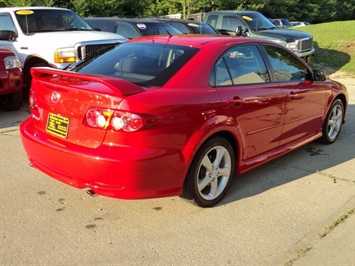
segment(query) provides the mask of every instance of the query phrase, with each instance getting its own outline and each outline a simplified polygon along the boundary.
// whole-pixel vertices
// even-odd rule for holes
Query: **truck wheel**
[[[31,68],[34,67],[47,67],[49,66],[48,63],[44,62],[39,62],[29,66],[25,67],[24,70],[24,79],[25,83],[24,88],[24,95],[25,99],[28,99],[29,94],[31,86],[32,78],[30,71]]]
[[[23,91],[21,90],[18,91],[10,94],[2,95],[0,98],[0,106],[3,110],[7,111],[11,111],[18,110],[21,108],[23,101]]]

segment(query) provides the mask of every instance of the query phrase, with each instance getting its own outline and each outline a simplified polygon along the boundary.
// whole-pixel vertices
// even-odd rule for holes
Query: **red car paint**
[[[23,144],[32,165],[52,177],[78,188],[89,188],[98,194],[117,198],[130,199],[176,196],[182,193],[186,175],[198,150],[207,140],[216,135],[223,136],[231,143],[235,152],[235,174],[240,174],[291,151],[322,136],[322,129],[328,110],[336,98],[342,99],[346,111],[347,97],[346,89],[340,84],[330,80],[320,81],[311,80],[276,82],[272,77],[270,82],[225,86],[214,86],[210,84],[210,75],[214,65],[223,53],[233,46],[266,44],[278,47],[286,52],[282,46],[269,42],[252,38],[204,37],[178,36],[180,37],[148,37],[131,41],[127,43],[156,44],[171,44],[197,48],[198,51],[161,86],[148,86],[98,74],[83,74],[46,68],[32,68],[33,76],[31,102],[32,117],[22,123],[20,129]],[[87,126],[86,113],[91,107],[106,111],[109,117],[114,110],[121,110],[143,117],[147,127],[133,132],[114,130],[110,124],[113,118],[107,118],[101,128]],[[67,135],[48,128],[50,123],[54,123],[59,120],[63,120],[58,122]],[[311,74],[312,70],[302,60],[295,57]],[[54,120],[48,121],[50,113]]]
[[[23,77],[22,70],[19,65],[17,67],[16,65],[6,68],[4,59],[10,57],[15,57],[15,54],[11,50],[0,48],[0,96],[3,96],[0,100],[0,105],[7,110],[14,110],[18,109],[21,105],[22,99],[22,94],[21,92],[23,84]]]

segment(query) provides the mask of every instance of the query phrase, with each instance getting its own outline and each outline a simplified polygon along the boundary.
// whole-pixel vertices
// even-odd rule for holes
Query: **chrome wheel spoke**
[[[201,193],[211,182],[210,178],[206,173],[206,175],[198,184],[198,189],[200,192]]]
[[[205,155],[201,163],[202,166],[205,167],[206,171],[208,172],[212,172],[213,168],[212,164],[208,157],[208,155]]]
[[[231,163],[231,158],[229,153],[225,147],[221,146],[216,146],[207,152],[203,158],[200,165],[200,169],[197,177],[198,179],[197,188],[200,194],[203,198],[208,200],[212,200],[218,197],[224,190],[227,185],[230,175]]]
[[[218,178],[215,178],[211,183],[211,188],[210,193],[209,193],[211,198],[216,198],[218,195],[217,196],[218,192]]]

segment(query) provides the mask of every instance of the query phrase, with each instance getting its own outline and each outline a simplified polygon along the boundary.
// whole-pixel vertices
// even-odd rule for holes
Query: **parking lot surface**
[[[346,122],[337,142],[331,145],[324,145],[314,142],[241,176],[236,177],[228,194],[216,207],[205,209],[193,206],[178,197],[127,201],[104,197],[91,197],[83,191],[63,184],[30,167],[21,143],[18,125],[29,115],[27,105],[18,111],[9,113],[0,110],[0,200],[1,238],[0,265],[204,265],[355,265],[355,79],[340,80],[348,87],[350,99]]]

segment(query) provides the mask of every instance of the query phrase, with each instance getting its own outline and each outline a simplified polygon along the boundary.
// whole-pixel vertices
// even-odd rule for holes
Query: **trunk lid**
[[[33,77],[31,91],[30,104],[34,127],[46,136],[46,140],[59,145],[69,145],[69,143],[90,148],[97,148],[103,141],[106,133],[106,129],[95,128],[88,126],[85,122],[86,112],[92,108],[101,108],[109,110],[116,110],[124,97],[130,95],[145,91],[141,87],[121,79],[106,77],[81,74],[78,73],[48,68],[32,68],[31,71]]]

